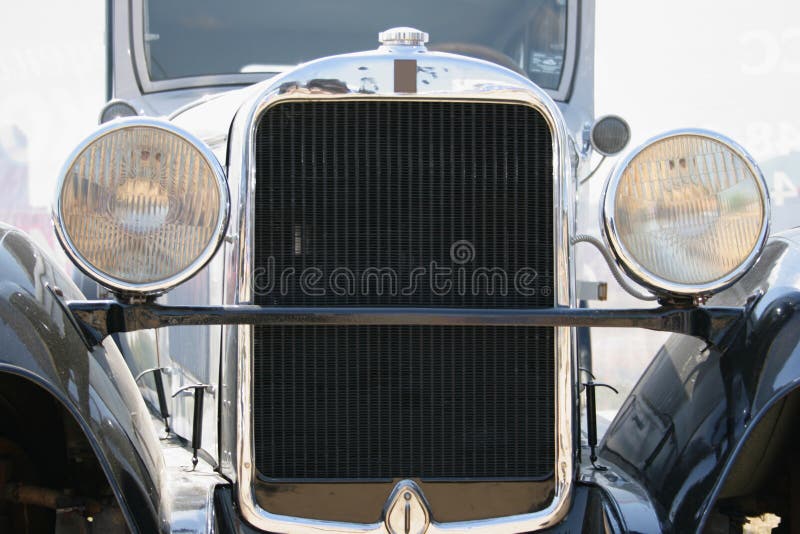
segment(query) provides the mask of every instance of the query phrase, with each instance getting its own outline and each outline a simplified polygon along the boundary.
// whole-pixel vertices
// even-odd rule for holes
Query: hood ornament
[[[398,483],[390,496],[386,507],[385,518],[386,528],[390,534],[424,534],[427,530],[430,523],[430,517],[427,504],[419,488],[414,482],[406,480]]]

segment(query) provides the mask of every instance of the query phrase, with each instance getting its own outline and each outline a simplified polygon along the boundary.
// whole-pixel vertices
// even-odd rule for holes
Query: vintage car
[[[271,532],[275,533],[600,532],[741,532],[748,518],[772,513],[786,532],[800,530],[800,464],[796,448],[800,405],[800,318],[800,232],[770,235],[768,190],[757,165],[740,146],[720,134],[701,130],[670,131],[625,154],[608,178],[598,217],[602,240],[579,234],[575,225],[579,185],[591,177],[601,156],[622,153],[630,135],[621,118],[593,116],[594,3],[590,0],[347,2],[300,1],[204,3],[133,1],[108,3],[109,98],[97,130],[66,161],[55,196],[52,226],[77,272],[67,274],[19,229],[0,228],[0,415],[0,530],[12,532]],[[587,334],[602,335],[604,326],[672,332],[598,443],[595,390],[606,385],[593,376]],[[604,256],[621,286],[649,302],[635,308],[592,307],[605,286],[575,278],[576,247]],[[337,55],[368,47],[380,30],[378,49]]]

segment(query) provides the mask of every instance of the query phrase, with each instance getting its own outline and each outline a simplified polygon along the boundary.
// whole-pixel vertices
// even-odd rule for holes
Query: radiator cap
[[[410,27],[395,27],[379,33],[379,42],[383,45],[395,45],[418,46],[423,46],[429,41],[429,36],[426,32]]]

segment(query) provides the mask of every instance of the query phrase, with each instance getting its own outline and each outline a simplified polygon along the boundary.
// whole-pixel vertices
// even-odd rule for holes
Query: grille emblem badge
[[[428,507],[418,486],[413,481],[401,481],[394,489],[387,503],[385,515],[385,521],[387,529],[390,534],[423,534],[427,531],[430,521]]]

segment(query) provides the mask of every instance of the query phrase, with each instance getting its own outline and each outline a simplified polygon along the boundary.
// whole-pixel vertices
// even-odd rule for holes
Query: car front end
[[[53,221],[59,241],[84,276],[81,286],[93,299],[53,290],[51,294],[89,352],[117,343],[150,415],[154,433],[164,424],[149,497],[161,531],[336,533],[528,532],[532,531],[651,532],[699,528],[720,512],[713,506],[748,432],[741,430],[773,406],[762,399],[745,423],[715,413],[713,421],[729,430],[711,433],[685,404],[647,412],[687,388],[686,382],[643,383],[598,444],[594,378],[578,351],[585,328],[627,327],[669,332],[698,345],[658,354],[653,369],[669,358],[682,373],[749,350],[777,331],[753,326],[756,317],[779,329],[792,327],[769,303],[780,301],[793,310],[791,235],[769,244],[769,194],[758,167],[743,148],[722,135],[703,130],[677,130],[652,139],[623,158],[607,181],[599,219],[603,242],[580,235],[575,226],[579,185],[591,175],[591,154],[614,155],[628,143],[627,125],[617,117],[593,118],[590,83],[576,86],[594,67],[578,50],[591,40],[592,3],[543,0],[524,12],[529,18],[509,29],[504,52],[459,42],[434,50],[425,31],[401,26],[381,32],[378,50],[325,57],[280,69],[245,58],[235,73],[208,74],[201,62],[175,63],[155,5],[132,2],[129,41],[134,61],[115,70],[113,81],[140,80],[119,90],[99,128],[78,146],[65,164],[54,204]],[[599,247],[620,284],[635,281],[658,307],[613,309],[586,307],[575,273],[575,247],[586,241]],[[687,436],[719,453],[711,463],[672,443]],[[113,484],[130,529],[140,530],[123,485]],[[733,385],[708,382],[705,398],[732,400]],[[666,496],[666,474],[695,482],[693,489]],[[551,21],[548,47],[538,42],[542,19]],[[695,425],[676,438],[674,416]],[[187,26],[213,32],[215,25],[200,17]],[[173,108],[161,117],[140,116],[161,106]],[[647,456],[628,439],[638,432]],[[785,369],[797,358],[780,353]],[[209,96],[194,100],[209,85]]]

